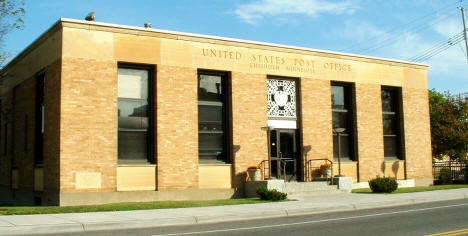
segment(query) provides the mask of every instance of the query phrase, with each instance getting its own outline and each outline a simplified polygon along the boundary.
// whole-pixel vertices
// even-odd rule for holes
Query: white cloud
[[[439,34],[447,37],[451,37],[461,32],[463,28],[462,24],[460,19],[451,18],[444,21],[441,21],[435,24],[434,25],[433,29]]]
[[[345,24],[344,30],[335,31],[336,34],[342,34],[343,37],[348,39],[352,39],[356,41],[361,42],[374,38],[382,37],[386,37],[387,35],[385,31],[376,27],[368,22],[364,22],[346,21]]]
[[[365,49],[369,47],[368,43],[377,45],[374,50],[363,53],[388,58],[407,60],[416,56],[433,47],[444,40],[460,32],[460,22],[455,19],[449,19],[433,25],[431,31],[421,32],[387,32],[369,22],[364,22],[350,21],[346,22],[344,31],[334,31],[335,36],[340,36],[344,40],[353,41],[360,46],[354,49]],[[450,90],[455,93],[468,91],[468,63],[464,49],[463,41],[455,45],[425,61],[430,65],[428,72],[429,88],[435,88],[440,91]]]
[[[257,1],[241,5],[237,8],[234,12],[238,18],[247,23],[254,24],[265,17],[290,14],[302,14],[311,17],[315,17],[323,13],[336,14],[341,14],[345,13],[352,14],[358,7],[355,2],[348,0],[339,1],[319,0],[257,0]]]

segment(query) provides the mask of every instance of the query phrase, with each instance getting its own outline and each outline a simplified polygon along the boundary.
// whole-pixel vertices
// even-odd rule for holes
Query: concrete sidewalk
[[[121,229],[140,228],[175,225],[197,224],[271,217],[277,217],[306,214],[353,210],[413,204],[447,200],[468,199],[468,188],[463,189],[443,190],[424,192],[400,194],[355,194],[351,193],[315,196],[291,196],[299,201],[278,202],[255,204],[207,207],[168,209],[111,212],[27,215],[0,216],[0,235],[15,235],[75,232],[112,229]]]

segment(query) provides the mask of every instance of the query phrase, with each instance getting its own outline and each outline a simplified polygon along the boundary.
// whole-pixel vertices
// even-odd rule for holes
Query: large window
[[[119,65],[118,72],[118,161],[123,164],[130,163],[139,163],[144,164],[153,162],[152,153],[152,134],[151,130],[152,126],[152,102],[151,89],[153,72],[150,67],[143,67],[130,65]]]
[[[229,162],[230,160],[229,150],[228,115],[229,107],[227,93],[228,89],[227,76],[225,73],[199,72],[198,77],[198,123],[199,159],[201,163]]]
[[[43,143],[45,127],[45,104],[44,100],[45,92],[45,73],[41,71],[38,75],[36,79],[36,96],[35,119],[35,156],[34,160],[36,165],[41,165],[43,162]]]
[[[400,149],[401,145],[400,134],[400,90],[397,88],[386,87],[382,87],[381,93],[382,99],[382,107],[384,143],[384,155],[386,159],[397,159],[401,158],[401,153]]]
[[[354,160],[354,147],[353,136],[354,132],[352,102],[352,84],[332,83],[331,89],[332,91],[331,99],[332,101],[332,121],[333,129],[339,128],[343,128],[346,130],[340,134],[341,156],[342,160]],[[333,142],[334,158],[338,158],[339,149],[338,144],[338,135],[333,131]]]

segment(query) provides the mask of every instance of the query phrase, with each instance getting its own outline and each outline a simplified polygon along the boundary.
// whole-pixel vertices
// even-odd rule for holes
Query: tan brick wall
[[[36,88],[35,77],[33,77],[14,87],[15,98],[12,125],[14,130],[13,134],[14,138],[14,145],[13,149],[14,155],[13,166],[19,169],[19,189],[33,189],[34,183],[34,157],[35,111],[35,97],[36,93],[35,88]],[[26,125],[28,129],[26,134],[25,130]],[[27,115],[27,126],[25,123],[26,117]],[[27,145],[27,150],[25,150],[25,145]],[[24,139],[27,134],[27,140]]]
[[[5,107],[4,112],[9,113],[8,117],[8,158],[1,158],[5,165],[1,164],[4,175],[2,184],[9,186],[10,180],[10,163],[12,163],[14,168],[18,168],[18,185],[19,189],[34,190],[35,126],[40,124],[35,124],[36,74],[30,78],[26,80],[24,80],[19,84],[4,97],[4,102],[10,104]],[[46,93],[45,98],[45,122],[44,145],[45,185],[48,191],[54,191],[59,189],[59,149],[60,85],[61,60],[59,59],[46,67],[45,70],[46,81],[45,88]],[[25,120],[27,114],[27,141],[25,141]],[[27,150],[25,150],[25,142],[27,142]],[[15,108],[12,110],[12,101]],[[2,148],[4,139],[2,137]],[[13,101],[13,92],[15,99]]]
[[[402,161],[385,161],[384,172],[384,176],[393,178],[401,180],[401,179],[405,179],[405,161],[401,160]]]
[[[60,122],[61,120],[61,106],[60,102],[62,98],[61,88],[62,60],[60,58],[46,67],[45,76],[45,94],[44,98],[45,110],[45,114],[44,121],[45,119],[44,141],[43,146],[44,144],[44,187],[45,191],[58,191],[60,188],[60,159],[61,142],[63,142],[61,135],[61,130],[63,127]]]
[[[380,83],[403,87],[403,97],[405,148],[408,178],[430,178],[430,138],[425,67],[380,61],[374,64],[372,60],[263,46],[250,45],[224,42],[184,36],[184,40],[177,40],[177,35],[160,39],[158,34],[150,33],[135,35],[133,31],[120,30],[118,34],[109,28],[97,27],[92,30],[75,28],[71,22],[63,31],[55,29],[46,36],[52,39],[37,44],[24,55],[21,62],[7,68],[11,73],[20,75],[3,83],[3,104],[12,104],[11,89],[33,74],[22,66],[31,64],[35,69],[43,67],[41,58],[50,65],[46,68],[46,120],[44,164],[45,189],[49,191],[58,190],[65,192],[86,191],[116,191],[117,141],[117,61],[136,62],[157,65],[156,86],[156,124],[157,190],[197,188],[199,183],[197,101],[197,68],[202,68],[231,71],[232,139],[232,144],[240,147],[233,160],[233,187],[240,188],[246,177],[246,168],[267,159],[267,143],[266,132],[260,129],[267,125],[266,74],[301,77],[302,123],[303,144],[312,146],[307,158],[332,158],[333,154],[330,84],[330,79],[356,83],[356,99],[357,145],[358,163],[345,163],[344,174],[357,178],[359,168],[359,181],[365,181],[378,175],[388,175],[393,163],[384,163]],[[15,148],[10,147],[8,156],[0,158],[0,185],[10,185],[10,159],[15,149],[15,157],[21,155],[22,135],[16,135]],[[251,56],[256,54],[285,58],[286,64],[275,69],[251,67]],[[31,189],[32,157],[25,155],[24,159],[15,159],[16,164],[26,167],[20,173],[20,185]],[[21,133],[25,113],[30,105],[26,103],[12,119],[18,121],[15,130],[9,124],[9,137],[14,133]],[[233,53],[242,53],[242,58],[213,57],[203,54],[203,49],[227,50]],[[297,59],[314,61],[304,72],[286,69]],[[22,100],[26,98],[31,85],[26,83],[18,88],[21,93],[16,99]],[[350,67],[349,71],[339,70],[331,66],[339,64]],[[396,175],[400,179],[404,164],[400,161]],[[89,178],[93,187],[86,189],[86,182]],[[35,117],[31,114],[30,119],[32,123]]]
[[[11,183],[11,173],[12,151],[11,153],[12,148],[11,144],[12,124],[11,122],[13,118],[12,111],[12,91],[7,92],[9,93],[3,94],[2,99],[1,127],[0,128],[1,133],[0,135],[1,139],[0,154],[0,185],[3,186],[10,187]],[[7,145],[5,152],[5,141]],[[5,131],[5,124],[7,129]]]
[[[352,162],[347,161],[341,163],[341,174],[347,177],[352,177],[354,182],[357,182],[358,179],[357,162],[352,161]],[[337,160],[334,164],[333,169],[333,171],[334,175],[338,175],[339,171],[339,168]]]
[[[157,135],[157,181],[157,190],[198,188],[198,123],[197,70],[189,68],[183,68],[172,66],[158,66],[157,67],[156,105],[157,111],[156,117]]]
[[[260,164],[262,160],[268,160],[267,137],[266,131],[260,129],[267,126],[267,112],[266,75],[243,73],[232,73],[232,127],[232,131],[233,145],[237,145],[241,148],[234,156],[233,166],[234,165],[233,187],[237,188],[241,187],[247,176],[246,173],[248,165]]]
[[[85,191],[116,191],[117,140],[117,63],[113,61],[101,61],[86,59],[64,58],[62,68],[61,106],[60,135],[60,188],[62,192]],[[85,186],[76,186],[77,177],[92,176],[93,180],[88,190]],[[100,178],[100,188],[95,189],[99,184],[95,183]]]
[[[311,151],[307,153],[306,160],[304,162],[311,159],[321,159],[325,158],[333,161],[333,150],[332,127],[331,95],[331,88],[330,81],[307,78],[301,78],[302,122],[302,126],[303,146],[311,145]],[[317,161],[312,164],[313,167],[319,167],[322,161]]]
[[[362,182],[374,178],[378,175],[382,176],[382,166],[384,162],[383,137],[382,112],[381,97],[381,85],[365,84],[355,84],[356,96],[356,115],[357,129],[359,173],[359,181]]]
[[[432,178],[432,164],[431,141],[429,116],[428,93],[427,89],[404,88],[402,89],[403,97],[403,109],[404,125],[405,145],[406,165],[407,179],[427,179]]]

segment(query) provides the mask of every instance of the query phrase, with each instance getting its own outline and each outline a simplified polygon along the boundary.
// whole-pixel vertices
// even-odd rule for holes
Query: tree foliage
[[[453,95],[448,92],[440,93],[433,89],[429,91],[430,113],[432,148],[432,150],[434,157],[439,158],[446,156],[450,157],[453,160],[466,160],[468,153],[468,93],[463,94]]]
[[[23,0],[0,0],[0,65],[3,65],[10,56],[10,54],[4,50],[4,45],[3,45],[5,37],[11,30],[18,29],[23,29],[24,25],[23,17],[25,13],[24,4]]]

